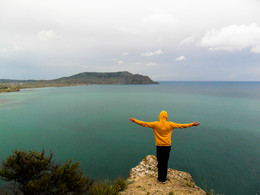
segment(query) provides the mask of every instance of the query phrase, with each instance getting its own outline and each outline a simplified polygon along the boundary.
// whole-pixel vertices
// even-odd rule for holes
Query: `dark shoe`
[[[157,180],[158,182],[162,184],[166,184],[169,180],[168,178],[164,181]]]

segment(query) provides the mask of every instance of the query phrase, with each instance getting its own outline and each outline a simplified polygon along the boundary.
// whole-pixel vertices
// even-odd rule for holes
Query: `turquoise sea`
[[[138,164],[146,155],[155,154],[155,147],[152,129],[145,128],[130,122],[128,118],[133,116],[139,120],[150,121],[158,120],[158,116],[161,110],[166,110],[168,114],[168,119],[177,123],[188,123],[196,121],[200,122],[201,126],[184,129],[175,129],[172,138],[173,145],[169,162],[169,167],[190,173],[198,186],[204,189],[214,189],[215,192],[228,195],[232,194],[237,195],[260,194],[260,82],[162,82],[158,85],[96,85],[72,87],[28,89],[19,92],[0,94],[0,160],[4,159],[16,149],[33,150],[41,151],[43,149],[54,152],[54,158],[58,161],[64,161],[68,159],[81,162],[81,166],[87,175],[93,178],[113,179],[119,176],[127,177],[130,169]]]

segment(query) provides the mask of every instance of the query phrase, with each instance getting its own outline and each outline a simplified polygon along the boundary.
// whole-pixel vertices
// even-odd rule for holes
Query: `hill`
[[[59,78],[60,79],[50,80],[49,82],[64,84],[66,83],[69,84],[157,84],[159,83],[153,81],[147,76],[145,76],[137,74],[132,74],[126,71],[122,72],[111,72],[107,73],[91,72],[86,72],[77,74],[72,76]]]
[[[0,79],[0,92],[8,92],[19,91],[20,89],[27,88],[55,87],[68,86],[82,85],[101,84],[105,85],[114,84],[120,84],[124,85],[129,84],[157,84],[159,83],[152,80],[147,76],[145,76],[138,74],[133,74],[126,71],[121,72],[102,72],[104,73],[96,72],[87,72],[81,73],[74,75],[51,80],[16,80],[4,79]]]

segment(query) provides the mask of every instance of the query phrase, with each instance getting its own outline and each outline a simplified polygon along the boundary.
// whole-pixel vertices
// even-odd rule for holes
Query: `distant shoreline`
[[[49,80],[16,80],[4,79],[0,79],[0,93],[11,92],[16,92],[22,89],[27,88],[33,88],[56,87],[60,87],[88,85],[96,84],[105,85],[116,85],[123,84],[121,85],[136,84],[140,85],[145,84],[157,84],[159,83],[152,80],[147,76],[145,76],[138,74],[133,74],[127,71],[123,71],[121,72],[84,72],[74,75],[67,77],[62,77],[57,79]]]
[[[6,93],[19,92],[24,89],[34,89],[41,88],[56,87],[66,87],[81,86],[87,86],[92,84],[72,84],[70,85],[55,85],[51,86],[51,85],[46,86],[48,85],[44,86],[31,86],[27,87],[15,88],[9,88],[5,90],[6,89],[2,90],[0,88],[0,94]]]
[[[151,85],[149,84],[105,84],[93,84],[91,83],[87,84],[83,83],[77,84],[76,83],[72,84],[68,84],[60,83],[62,84],[55,83],[57,84],[45,83],[28,83],[24,82],[26,83],[9,83],[4,86],[1,87],[1,83],[0,86],[0,95],[6,93],[16,92],[20,92],[23,89],[34,89],[39,88],[58,87],[70,87],[79,86],[98,85]],[[220,83],[218,84],[223,83],[221,84],[228,83],[239,84],[248,83],[253,84],[260,83],[260,81],[158,81],[157,84],[177,83]]]
[[[41,88],[58,87],[70,87],[81,86],[98,85],[152,85],[150,84],[71,84],[67,85],[51,85],[35,86],[31,86],[18,88],[14,89],[10,88],[9,89],[5,91],[0,89],[0,95],[6,93],[19,92],[24,89],[34,89]],[[156,83],[159,84],[160,84],[160,82]]]

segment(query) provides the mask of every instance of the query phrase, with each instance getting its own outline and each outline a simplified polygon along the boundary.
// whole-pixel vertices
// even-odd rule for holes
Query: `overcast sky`
[[[209,81],[260,81],[260,0],[91,0],[0,0],[0,78],[19,79],[49,79],[67,76],[82,72],[103,72],[126,71],[147,75],[154,80],[160,81],[164,80]]]

